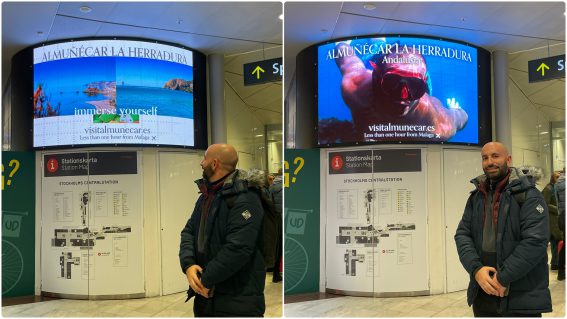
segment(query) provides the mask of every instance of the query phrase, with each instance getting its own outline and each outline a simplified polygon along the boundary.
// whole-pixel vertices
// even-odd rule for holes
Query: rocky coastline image
[[[104,95],[107,99],[103,100],[89,101],[84,102],[92,105],[96,107],[97,110],[105,110],[107,114],[111,112],[116,109],[116,81],[100,81],[88,83],[83,91],[83,93],[89,96]]]
[[[171,79],[164,84],[163,88],[172,90],[183,91],[189,93],[193,93],[193,81],[189,80],[190,81],[186,80],[175,78],[177,79]]]

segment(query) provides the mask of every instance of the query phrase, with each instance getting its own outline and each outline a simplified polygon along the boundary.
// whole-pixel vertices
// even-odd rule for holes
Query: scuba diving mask
[[[428,88],[427,84],[424,80],[414,77],[406,77],[389,71],[388,73],[384,74],[380,83],[383,92],[396,100],[410,101],[419,99],[427,92]]]

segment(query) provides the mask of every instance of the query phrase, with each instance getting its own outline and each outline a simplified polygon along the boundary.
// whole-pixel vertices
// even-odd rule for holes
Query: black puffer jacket
[[[199,197],[192,215],[181,233],[181,240],[179,256],[182,272],[192,265],[199,264],[204,270],[201,280],[204,286],[210,289],[214,287],[214,295],[209,301],[199,297],[195,300],[196,306],[211,310],[211,315],[235,316],[262,316],[265,310],[264,290],[266,273],[263,258],[259,246],[260,240],[259,236],[262,229],[263,211],[261,203],[257,193],[248,189],[251,184],[262,180],[254,176],[249,176],[246,171],[237,170],[226,178],[221,189],[217,191],[211,205],[206,225],[205,244],[205,253],[197,253],[197,245],[201,215],[201,204],[205,196]],[[233,204],[230,210],[226,202],[227,198],[233,198]],[[209,302],[208,307],[196,305],[200,302]],[[203,179],[195,181],[199,185],[203,185]]]
[[[499,282],[508,288],[508,296],[501,298],[499,313],[522,313],[526,314],[552,312],[552,306],[550,292],[548,288],[547,245],[549,235],[548,210],[542,195],[535,187],[532,181],[518,170],[512,167],[508,183],[504,188],[499,203],[497,229],[497,277]],[[474,272],[483,266],[481,262],[484,210],[484,195],[482,190],[487,181],[484,174],[470,181],[477,187],[471,194],[467,202],[462,219],[458,226],[455,237],[458,252],[461,262],[470,276],[470,281],[467,293],[468,304],[472,305],[480,288],[474,277]],[[518,198],[523,198],[524,202],[520,206]],[[522,193],[526,195],[515,195]]]

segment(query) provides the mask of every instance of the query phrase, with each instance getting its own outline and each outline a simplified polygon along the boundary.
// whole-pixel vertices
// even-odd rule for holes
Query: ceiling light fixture
[[[371,3],[365,3],[363,6],[363,8],[370,11],[376,9],[376,5],[375,5]]]
[[[277,17],[281,20],[283,20],[284,16],[283,17],[283,13],[281,14]]]
[[[92,9],[88,6],[81,6],[79,10],[83,13],[88,13],[92,11]]]

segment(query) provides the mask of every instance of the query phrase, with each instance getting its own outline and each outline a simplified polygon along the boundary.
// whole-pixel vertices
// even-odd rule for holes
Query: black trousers
[[[193,309],[194,313],[194,317],[264,317],[260,315],[249,315],[238,313],[238,309],[217,309],[220,307],[215,307],[215,298],[205,298],[199,295],[197,295],[194,300],[194,305]]]
[[[203,297],[199,295],[196,295],[194,299],[194,303],[193,308],[195,318],[196,317],[216,317],[214,310],[213,300],[212,298],[208,299]]]
[[[282,240],[281,236],[279,236],[276,248],[275,255],[275,261],[273,267],[273,275],[277,277],[278,276],[280,276],[280,261],[282,257]]]
[[[477,296],[473,304],[473,312],[475,317],[542,317],[542,313],[530,314],[506,313],[498,313],[497,309],[500,305],[500,298],[498,297],[486,294],[480,287]]]
[[[558,279],[564,279],[565,277],[565,241],[558,253]]]

